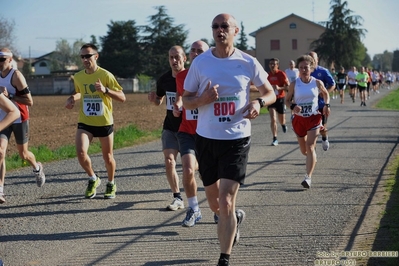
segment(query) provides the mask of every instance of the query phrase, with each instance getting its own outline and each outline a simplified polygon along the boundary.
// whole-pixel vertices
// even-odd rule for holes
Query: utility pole
[[[312,0],[312,14],[313,22],[315,22],[314,15],[314,0]]]

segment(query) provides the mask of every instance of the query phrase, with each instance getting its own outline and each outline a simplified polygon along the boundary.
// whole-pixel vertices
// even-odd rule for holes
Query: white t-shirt
[[[189,69],[184,85],[185,90],[189,92],[195,92],[201,95],[206,87],[209,81],[211,81],[211,87],[217,84],[220,86],[217,89],[219,97],[215,102],[199,107],[198,122],[196,131],[200,136],[212,139],[227,140],[231,140],[238,139],[250,136],[251,132],[251,124],[249,119],[243,119],[242,109],[249,103],[250,82],[252,81],[255,86],[260,86],[266,82],[268,75],[263,68],[255,58],[243,52],[236,48],[233,54],[227,58],[218,58],[213,55],[211,49],[196,57]]]
[[[358,73],[357,71],[353,72],[354,71],[350,71],[347,73],[348,77],[348,84],[357,84],[356,79],[356,77]]]
[[[374,73],[373,71],[372,76],[372,80],[373,82],[377,82],[378,81],[380,77],[378,73]]]
[[[292,70],[289,68],[285,70],[285,72],[290,82],[292,82],[296,80],[299,76],[299,70],[297,68],[293,68]]]
[[[318,101],[319,89],[317,86],[316,79],[313,77],[311,77],[311,81],[308,83],[303,83],[300,78],[297,78],[295,82],[294,93],[294,102],[302,108],[301,112],[296,114],[297,115],[305,117],[310,117],[308,116],[319,114],[319,108]]]

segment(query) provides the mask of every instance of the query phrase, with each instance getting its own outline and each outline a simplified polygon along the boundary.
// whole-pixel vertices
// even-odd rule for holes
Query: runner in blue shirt
[[[315,77],[317,79],[321,80],[324,84],[324,85],[328,92],[332,92],[335,88],[336,84],[328,69],[325,68],[318,65],[318,54],[312,51],[308,54],[316,61],[316,66],[314,70],[311,74],[311,76]],[[329,148],[329,144],[327,132],[327,118],[323,113],[323,108],[325,104],[325,103],[323,99],[319,94],[319,110],[322,115],[322,123],[323,127],[320,131],[320,133],[322,137],[322,146],[324,151],[327,151]]]

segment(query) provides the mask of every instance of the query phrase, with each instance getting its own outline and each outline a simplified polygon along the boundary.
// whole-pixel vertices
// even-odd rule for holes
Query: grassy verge
[[[389,199],[389,203],[384,213],[383,219],[387,222],[384,226],[389,232],[390,239],[387,242],[387,246],[384,250],[391,251],[399,251],[399,181],[398,183],[399,175],[399,156],[397,156],[392,164],[389,169],[392,173],[392,175],[387,182],[386,188],[390,195]],[[388,259],[388,265],[398,265],[398,258],[393,258],[392,260]]]
[[[389,95],[385,97],[380,101],[376,104],[376,107],[381,109],[392,110],[399,110],[399,88],[389,93]]]
[[[389,194],[382,204],[386,205],[385,209],[381,214],[381,224],[377,231],[385,232],[380,235],[388,235],[388,238],[384,237],[384,247],[374,246],[373,251],[399,251],[399,175],[399,155],[396,156],[388,167],[390,174],[390,176],[385,184],[385,189]],[[375,105],[378,108],[388,110],[399,110],[399,88],[391,92]],[[395,266],[398,265],[398,258],[386,258],[382,259],[378,259],[379,265]],[[373,263],[374,261],[372,258],[367,265],[378,265]],[[378,238],[379,233],[377,233],[377,239],[375,243],[380,242],[381,244],[382,240]]]
[[[121,129],[115,132],[114,139],[114,149],[126,147],[158,139],[161,137],[161,129],[150,132],[140,131],[137,127],[133,125],[128,125],[130,126]],[[40,147],[29,147],[30,151],[34,153],[37,161],[44,162],[54,161],[76,157],[75,145],[70,145],[64,146],[54,150],[50,150],[47,146],[43,145],[38,146]],[[9,170],[27,166],[27,162],[20,159],[18,152],[6,157],[6,164],[7,170]],[[89,154],[92,154],[101,152],[101,147],[99,141],[96,139],[94,139],[89,148]]]

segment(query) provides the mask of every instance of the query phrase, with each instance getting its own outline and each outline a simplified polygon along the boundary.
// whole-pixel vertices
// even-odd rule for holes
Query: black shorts
[[[352,89],[356,89],[357,88],[357,84],[349,84],[348,82],[348,84],[351,90]]]
[[[87,125],[83,123],[78,123],[78,129],[81,129],[86,131],[93,135],[93,137],[106,137],[113,133],[114,129],[113,130],[113,125],[105,126],[93,126]]]
[[[177,132],[177,137],[179,145],[179,148],[181,156],[183,156],[187,154],[191,154],[195,156],[197,155],[196,153],[195,146],[196,134],[191,134],[184,132]]]
[[[213,184],[222,178],[233,180],[242,184],[244,183],[249,152],[250,148],[251,138],[249,137],[233,140],[218,140],[205,138],[197,134],[196,143],[196,148],[198,155],[199,171],[202,177],[203,185],[208,186]]]
[[[367,87],[362,86],[358,85],[359,92],[365,91]]]
[[[272,104],[268,106],[268,109],[272,108],[276,109],[277,113],[281,114],[285,114],[285,98],[277,98],[275,102],[275,103]]]
[[[11,135],[11,133],[14,133],[16,144],[21,145],[27,143],[29,138],[29,120],[23,121],[25,122],[11,124],[11,125],[0,132],[0,138],[7,139],[9,142]]]
[[[377,81],[372,81],[372,85],[374,86],[377,85]]]

